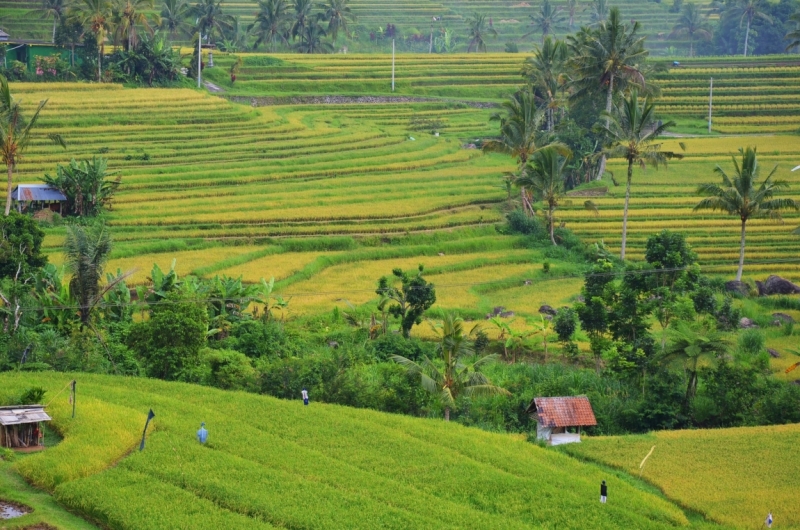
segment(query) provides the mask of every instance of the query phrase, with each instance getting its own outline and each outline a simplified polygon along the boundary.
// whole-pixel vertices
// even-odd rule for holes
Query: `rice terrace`
[[[800,9],[799,0],[322,0],[0,0],[0,157],[7,176],[0,202],[0,530],[548,528],[601,529],[800,529],[798,467],[792,458],[800,441]]]

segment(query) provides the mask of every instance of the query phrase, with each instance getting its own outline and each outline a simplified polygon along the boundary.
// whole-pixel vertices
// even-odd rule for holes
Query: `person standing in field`
[[[765,525],[767,528],[771,528],[773,523],[773,517],[771,511],[770,511],[765,521]]]
[[[206,423],[202,422],[200,428],[197,432],[197,438],[199,442],[199,443],[204,444],[206,443],[208,436],[208,432],[205,428],[205,424]]]
[[[306,388],[303,388],[302,393],[301,391],[303,401],[305,406],[307,406],[309,403],[309,397]]]
[[[607,487],[606,482],[604,479],[601,483],[600,490],[600,502],[604,504],[606,503],[607,499]]]

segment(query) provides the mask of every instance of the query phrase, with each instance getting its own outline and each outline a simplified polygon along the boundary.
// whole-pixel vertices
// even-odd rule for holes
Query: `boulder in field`
[[[752,320],[746,317],[742,317],[739,322],[740,327],[743,329],[751,329],[758,328],[758,325]]]
[[[542,314],[554,316],[557,312],[553,307],[546,304],[544,305],[543,305],[539,308],[538,312]]]
[[[770,356],[774,358],[779,358],[781,357],[780,353],[776,350],[771,348],[767,348],[767,351]]]
[[[779,312],[777,312],[772,314],[772,317],[783,322],[784,323],[794,323],[795,321],[793,317],[787,314]]]
[[[756,281],[756,288],[757,286],[759,296],[782,295],[800,294],[800,287],[790,281],[775,275],[771,275],[763,282]]]
[[[743,296],[749,296],[750,288],[745,282],[733,280],[735,281],[729,281],[725,283],[725,290],[729,292],[734,292],[739,294]]]

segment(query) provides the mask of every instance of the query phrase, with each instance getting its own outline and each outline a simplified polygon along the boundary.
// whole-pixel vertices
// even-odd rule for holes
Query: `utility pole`
[[[710,80],[709,106],[708,123],[708,133],[710,134],[712,131],[712,119],[713,97],[713,76]]]
[[[391,89],[393,93],[395,90],[395,39],[393,39],[392,42],[392,72]]]

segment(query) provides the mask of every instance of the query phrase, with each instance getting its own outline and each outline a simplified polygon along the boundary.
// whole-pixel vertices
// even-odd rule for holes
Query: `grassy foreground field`
[[[638,465],[653,445],[656,449],[647,461],[643,477],[658,487],[670,498],[705,515],[713,520],[740,528],[759,528],[768,511],[773,511],[776,528],[800,528],[800,518],[796,509],[797,493],[800,482],[793,459],[800,440],[800,425],[784,425],[778,426],[690,431],[664,431],[643,436],[603,437],[588,440],[579,445],[568,446],[567,453],[583,458],[617,467],[632,474],[638,474]]]
[[[21,460],[17,471],[33,484],[53,492],[59,503],[112,529],[191,528],[195,529],[340,528],[629,528],[716,527],[687,517],[679,508],[625,480],[612,481],[616,501],[603,505],[597,502],[598,483],[610,476],[601,469],[508,435],[494,434],[436,420],[425,420],[317,403],[308,406],[272,398],[159,381],[78,374],[77,418],[72,419],[66,393],[54,400],[48,409],[65,440],[52,449]],[[73,377],[67,374],[5,374],[0,375],[0,400],[6,400],[33,385],[46,387],[49,401]],[[147,411],[150,407],[156,413],[144,452],[135,451]],[[197,444],[194,434],[201,421],[206,422],[211,434],[207,446]]]

